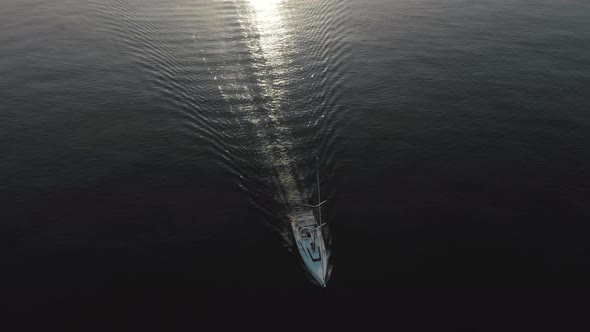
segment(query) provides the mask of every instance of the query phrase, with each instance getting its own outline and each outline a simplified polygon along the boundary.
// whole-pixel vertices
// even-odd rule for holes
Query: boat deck
[[[319,284],[325,287],[325,280],[327,268],[327,259],[325,246],[321,231],[317,229],[317,223],[312,209],[301,208],[295,210],[290,216],[291,223],[295,240],[302,259],[305,265]]]
[[[291,222],[295,222],[298,227],[311,226],[315,226],[316,222],[315,217],[313,213],[313,210],[309,209],[299,208],[294,211],[291,216]]]

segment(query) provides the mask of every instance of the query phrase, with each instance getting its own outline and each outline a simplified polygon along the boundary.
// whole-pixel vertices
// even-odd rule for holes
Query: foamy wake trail
[[[285,79],[290,75],[287,62],[283,51],[289,47],[281,36],[286,32],[282,21],[280,7],[281,0],[264,1],[252,0],[235,0],[234,2],[240,27],[241,37],[224,38],[228,50],[246,49],[248,60],[237,54],[227,54],[227,60],[220,66],[208,69],[217,82],[219,91],[231,107],[229,111],[241,122],[249,124],[248,128],[254,128],[259,146],[254,148],[259,150],[269,168],[275,175],[281,189],[280,200],[286,205],[288,210],[304,202],[303,193],[298,189],[296,164],[291,156],[292,146],[291,131],[283,123],[286,96]]]

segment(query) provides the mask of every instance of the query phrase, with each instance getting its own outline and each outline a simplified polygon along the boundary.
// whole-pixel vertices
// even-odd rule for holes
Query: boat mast
[[[317,185],[318,203],[318,218],[319,220],[318,225],[320,225],[322,224],[321,219],[321,206],[320,187],[319,168],[319,159],[316,155],[317,165],[317,173],[316,171]]]

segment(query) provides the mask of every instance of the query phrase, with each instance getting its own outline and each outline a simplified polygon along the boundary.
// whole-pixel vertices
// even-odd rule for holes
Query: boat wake
[[[208,67],[217,84],[217,88],[227,103],[230,114],[242,130],[245,136],[250,135],[248,149],[264,169],[257,172],[271,175],[262,177],[276,190],[274,196],[283,206],[285,218],[292,209],[304,203],[306,195],[298,185],[303,177],[297,171],[297,165],[301,162],[293,158],[294,142],[293,135],[286,123],[290,122],[289,87],[289,78],[296,76],[285,53],[290,51],[284,36],[289,33],[283,23],[280,8],[280,1],[233,1],[237,21],[225,25],[228,38],[222,39],[225,46],[214,56],[224,58]],[[243,51],[237,52],[225,53],[237,49]],[[253,132],[256,139],[250,138]]]
[[[289,220],[302,205],[311,202],[314,190],[302,184],[310,183],[310,176],[316,172],[310,167],[310,162],[317,153],[303,147],[316,146],[322,139],[316,129],[322,125],[328,106],[324,103],[334,102],[336,88],[321,88],[328,80],[329,72],[321,58],[330,46],[335,44],[336,56],[343,53],[336,42],[322,29],[318,28],[316,23],[307,23],[310,29],[326,40],[329,47],[319,48],[314,44],[304,45],[293,25],[301,21],[299,17],[289,17],[300,8],[284,0],[226,0],[215,3],[220,19],[217,28],[223,33],[218,38],[215,49],[201,49],[210,74],[223,101],[219,107],[220,116],[232,124],[233,136],[243,137],[242,144],[229,155],[240,162],[240,177],[243,181],[243,189],[253,194],[253,203],[279,222],[273,225],[289,245],[291,252],[297,246]],[[322,259],[329,257],[329,233],[325,225],[316,232],[324,247]],[[280,207],[276,208],[262,197],[272,197]],[[329,274],[329,269],[325,266],[322,273],[324,280]],[[320,12],[328,12],[329,6],[320,6]],[[316,15],[309,2],[311,13]],[[304,59],[310,55],[310,62]],[[326,233],[326,242],[322,237]]]

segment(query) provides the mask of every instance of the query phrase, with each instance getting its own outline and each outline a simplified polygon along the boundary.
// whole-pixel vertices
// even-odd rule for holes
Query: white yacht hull
[[[321,229],[317,224],[312,209],[301,208],[297,210],[290,216],[295,242],[304,265],[319,285],[325,288],[327,282],[328,256]]]

